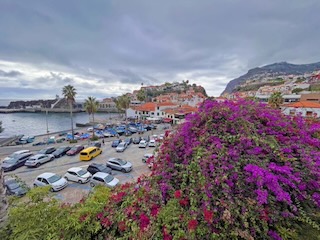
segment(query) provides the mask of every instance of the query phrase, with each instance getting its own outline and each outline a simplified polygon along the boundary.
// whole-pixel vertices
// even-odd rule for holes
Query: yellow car
[[[79,157],[80,155],[80,160],[88,161],[92,159],[102,153],[102,150],[98,147],[89,147],[81,151]]]

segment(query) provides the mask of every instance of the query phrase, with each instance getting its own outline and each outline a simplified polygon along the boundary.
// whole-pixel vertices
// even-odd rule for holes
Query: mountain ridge
[[[308,73],[310,73],[314,71],[320,70],[320,62],[313,63],[307,64],[294,64],[286,62],[279,62],[259,67],[253,68],[249,70],[248,71],[247,73],[241,76],[230,81],[227,85],[225,89],[221,94],[222,95],[226,93],[232,93],[239,85],[243,84],[247,80],[254,78],[258,78],[266,74],[270,74],[274,76],[275,77],[282,75],[289,75],[293,74],[298,75]]]

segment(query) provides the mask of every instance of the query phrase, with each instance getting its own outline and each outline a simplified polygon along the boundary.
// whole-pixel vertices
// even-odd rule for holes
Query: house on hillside
[[[116,104],[112,98],[107,98],[103,99],[103,100],[99,102],[99,107],[98,111],[101,112],[116,112],[117,110]]]
[[[287,115],[300,115],[304,117],[312,117],[319,118],[320,116],[320,103],[307,101],[299,101],[301,102],[289,103],[291,104],[282,105],[281,108],[282,112]]]
[[[178,106],[177,104],[170,102],[156,103],[152,102],[148,102],[144,104],[142,104],[139,106],[131,107],[128,109],[127,110],[127,117],[131,118],[140,119],[145,119],[148,117],[153,117],[162,118],[164,117],[164,113],[163,110],[165,109],[174,108]]]
[[[164,116],[163,121],[168,123],[179,124],[184,122],[187,115],[190,114],[194,113],[198,111],[198,108],[187,105],[183,105],[180,107],[178,107],[170,109],[165,109],[164,112],[165,113]]]

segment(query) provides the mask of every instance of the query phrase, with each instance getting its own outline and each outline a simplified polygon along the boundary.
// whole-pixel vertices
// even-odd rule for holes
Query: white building
[[[282,106],[281,109],[284,114],[289,115],[300,115],[304,117],[314,117],[319,118],[320,116],[320,103],[304,101],[299,101],[301,102],[290,103]]]

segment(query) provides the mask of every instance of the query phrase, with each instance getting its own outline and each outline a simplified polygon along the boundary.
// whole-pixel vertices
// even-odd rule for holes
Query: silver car
[[[37,154],[31,157],[25,162],[25,166],[30,167],[39,167],[40,165],[53,160],[55,158],[54,155],[50,154]]]
[[[90,181],[90,186],[93,187],[97,185],[102,185],[110,187],[115,187],[119,182],[119,180],[113,176],[107,173],[101,172],[96,172],[92,177]]]
[[[121,142],[116,148],[116,152],[124,152],[124,151],[127,147],[128,146],[126,142]]]
[[[132,169],[132,163],[131,163],[119,158],[111,158],[107,161],[106,165],[112,169],[124,172],[130,172]]]

